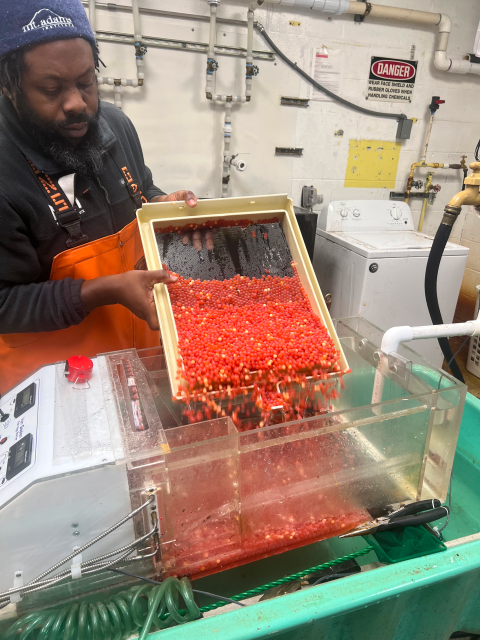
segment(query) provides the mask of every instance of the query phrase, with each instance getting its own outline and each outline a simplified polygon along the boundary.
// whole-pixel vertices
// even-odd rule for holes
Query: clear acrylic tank
[[[324,414],[247,431],[239,430],[229,416],[193,424],[182,424],[184,405],[173,402],[164,359],[160,351],[138,352],[164,433],[158,441],[169,443],[154,453],[151,433],[142,455],[141,434],[136,434],[135,451],[124,452],[132,504],[137,505],[146,492],[156,494],[161,528],[161,561],[157,565],[158,574],[197,577],[346,532],[386,506],[428,498],[445,500],[467,388],[446,373],[435,369],[409,348],[402,346],[398,355],[391,356],[386,370],[381,402],[372,404],[372,394],[383,332],[361,318],[349,318],[336,321],[336,330],[351,369],[350,373],[333,381],[339,394]],[[149,524],[138,522],[137,535],[141,535]]]

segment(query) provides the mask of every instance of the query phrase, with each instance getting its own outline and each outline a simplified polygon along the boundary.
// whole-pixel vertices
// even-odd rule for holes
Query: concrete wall
[[[462,154],[471,162],[480,131],[480,76],[439,73],[432,62],[437,28],[369,19],[358,25],[351,16],[329,16],[312,11],[289,11],[270,5],[256,14],[274,40],[298,65],[311,73],[314,50],[323,46],[337,55],[342,70],[340,95],[370,109],[396,111],[399,105],[365,100],[371,55],[409,59],[414,46],[414,59],[418,61],[417,80],[411,104],[403,104],[403,112],[416,119],[410,140],[402,141],[394,189],[403,191],[410,164],[420,158],[429,116],[428,106],[433,94],[440,95],[446,102],[437,113],[426,162],[460,162]],[[249,166],[244,173],[232,172],[231,195],[288,192],[298,205],[302,185],[313,184],[324,197],[324,207],[332,200],[347,198],[388,198],[390,187],[344,187],[350,140],[395,141],[396,122],[366,117],[332,102],[311,102],[308,110],[280,106],[280,96],[310,97],[310,87],[280,61],[256,61],[261,73],[254,81],[253,102],[233,108],[232,151],[242,153]],[[188,187],[203,197],[219,197],[221,190],[222,133],[223,107],[210,104],[204,97],[205,56],[199,53],[150,48],[145,60],[145,88],[124,90],[124,109],[138,128],[146,158],[157,183],[167,191]],[[448,51],[456,58],[472,51],[476,29],[480,19],[480,5],[474,0],[382,0],[382,4],[448,13],[453,21]],[[470,259],[462,290],[463,314],[471,311],[475,284],[480,283],[480,223],[475,212],[463,213],[453,229],[452,239],[471,247]],[[141,15],[144,35],[208,42],[208,23],[194,20]],[[433,181],[442,187],[434,205],[427,208],[424,232],[435,233],[445,204],[461,187],[461,171],[437,170]],[[132,46],[101,43],[101,55],[108,68],[105,75],[134,77],[135,68]],[[245,61],[219,55],[218,90],[231,94],[243,92]],[[207,0],[141,0],[140,5],[161,10],[208,15]],[[119,11],[98,9],[98,29],[132,33],[132,16]],[[218,43],[245,46],[245,28],[218,24]],[[222,0],[218,15],[245,20],[247,3]],[[302,158],[275,157],[275,146],[296,146],[305,148]],[[411,202],[415,221],[420,217],[421,201]],[[254,48],[267,49],[259,34],[255,34]],[[104,99],[113,100],[111,89],[101,87]],[[426,169],[418,171],[418,177],[426,180]],[[290,26],[290,21],[300,22],[300,26]],[[344,131],[342,138],[335,134],[340,129]]]

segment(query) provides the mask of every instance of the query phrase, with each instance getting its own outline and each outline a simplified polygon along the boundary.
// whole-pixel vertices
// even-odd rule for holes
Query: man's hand
[[[178,278],[163,270],[157,271],[130,271],[121,274],[101,277],[85,281],[81,289],[81,299],[85,311],[89,312],[98,307],[113,304],[121,304],[131,311],[136,316],[146,321],[152,330],[159,330],[158,318],[155,306],[153,293],[154,285],[158,283],[171,284],[175,283]]]
[[[175,192],[168,195],[157,196],[153,198],[150,202],[166,202],[185,201],[189,207],[194,208],[197,204],[197,198],[192,191],[184,190],[180,190]]]

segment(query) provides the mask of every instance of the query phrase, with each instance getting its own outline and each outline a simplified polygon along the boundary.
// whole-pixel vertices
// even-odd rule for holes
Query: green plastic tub
[[[356,575],[243,608],[232,605],[216,611],[211,617],[153,634],[151,640],[213,640],[241,640],[263,638],[291,640],[447,640],[456,630],[480,634],[480,401],[468,393],[455,460],[451,522],[444,531],[446,549],[432,555],[424,556],[389,565],[380,565],[373,551],[358,559],[365,570]],[[232,595],[365,547],[368,543],[361,538],[342,539],[335,538],[196,581],[195,588],[225,595]]]

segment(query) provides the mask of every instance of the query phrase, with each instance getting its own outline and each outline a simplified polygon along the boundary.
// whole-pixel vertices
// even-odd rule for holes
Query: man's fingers
[[[167,285],[175,283],[178,279],[178,276],[176,274],[172,274],[167,271],[163,270],[159,270],[155,271],[149,271],[150,280],[152,284],[162,283]]]
[[[198,201],[197,197],[195,195],[192,191],[186,190],[180,190],[166,196],[165,201],[169,202],[174,201],[185,201],[188,206],[192,208],[196,206]]]
[[[198,201],[196,196],[195,195],[192,191],[187,191],[183,192],[185,193],[184,199],[188,206],[192,208],[196,206]]]

